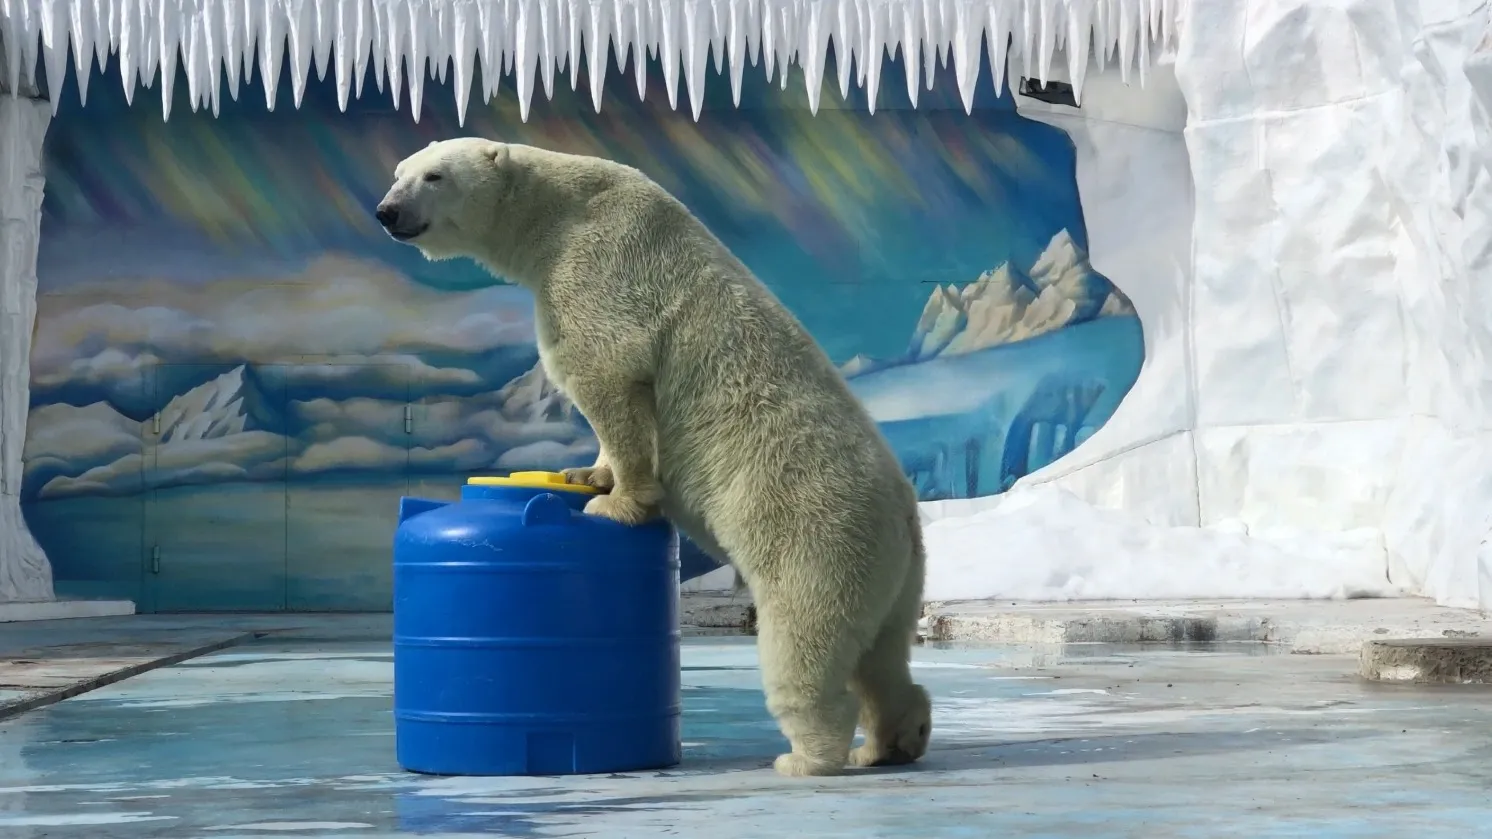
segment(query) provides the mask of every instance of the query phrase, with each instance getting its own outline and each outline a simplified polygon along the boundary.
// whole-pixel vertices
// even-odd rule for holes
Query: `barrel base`
[[[663,769],[681,762],[681,730],[678,716],[661,720],[618,724],[612,721],[594,726],[540,729],[484,725],[480,726],[420,721],[399,721],[396,726],[396,759],[403,770],[421,774],[451,776],[545,776],[610,773]]]

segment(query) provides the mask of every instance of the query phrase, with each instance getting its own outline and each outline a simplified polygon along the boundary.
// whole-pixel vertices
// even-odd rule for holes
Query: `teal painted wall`
[[[451,497],[467,475],[589,463],[595,439],[535,373],[531,302],[522,290],[496,282],[470,263],[429,263],[383,236],[370,216],[397,160],[433,139],[472,133],[617,158],[644,169],[681,198],[792,308],[843,369],[896,448],[924,500],[987,495],[1065,454],[1104,423],[1135,379],[1142,359],[1140,326],[1126,299],[1089,266],[1070,141],[1059,130],[1017,117],[1009,99],[985,89],[972,116],[964,114],[949,71],[913,111],[900,85],[885,85],[876,115],[859,102],[809,115],[798,74],[785,92],[750,70],[742,108],[731,108],[727,82],[716,76],[701,122],[670,108],[656,67],[646,102],[638,103],[630,78],[615,78],[601,115],[564,83],[521,124],[510,91],[457,126],[450,88],[431,85],[418,124],[367,83],[363,98],[340,114],[331,82],[312,82],[302,109],[293,109],[286,80],[273,113],[255,82],[217,116],[191,113],[181,83],[169,123],[149,90],[126,106],[117,70],[93,81],[85,109],[70,84],[50,133],[25,488],[27,519],[51,558],[61,594],[135,597],[145,611],[387,609],[390,603],[389,545],[398,497],[410,493]],[[711,567],[696,551],[686,558],[686,577]]]

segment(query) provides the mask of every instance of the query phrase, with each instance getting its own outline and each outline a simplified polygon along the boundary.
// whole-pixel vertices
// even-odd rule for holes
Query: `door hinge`
[[[161,562],[162,552],[159,545],[152,545],[150,570],[152,574],[159,574],[161,569]]]
[[[404,405],[404,432],[411,435],[413,431],[414,417],[412,405]]]

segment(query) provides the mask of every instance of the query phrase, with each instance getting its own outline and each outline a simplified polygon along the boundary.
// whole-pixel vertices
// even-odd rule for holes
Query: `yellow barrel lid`
[[[506,477],[473,477],[468,479],[467,484],[474,486],[500,486],[543,489],[554,491],[566,491],[587,494],[597,494],[601,491],[589,485],[568,483],[562,473],[541,471],[512,472]]]

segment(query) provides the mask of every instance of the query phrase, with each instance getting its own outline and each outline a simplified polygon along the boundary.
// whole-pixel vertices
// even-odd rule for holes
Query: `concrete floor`
[[[1263,837],[1460,839],[1492,835],[1492,692],[1478,688],[1432,689],[1373,686],[1355,680],[1349,657],[1285,655],[1257,643],[1191,650],[1106,646],[919,648],[916,671],[937,699],[933,753],[912,771],[870,771],[827,780],[780,780],[767,766],[783,744],[763,708],[751,638],[690,638],[685,646],[685,763],[670,772],[563,779],[434,779],[403,774],[393,764],[390,645],[352,618],[288,636],[268,637],[134,678],[0,722],[0,838],[309,837],[467,836],[758,839],[762,837]]]

